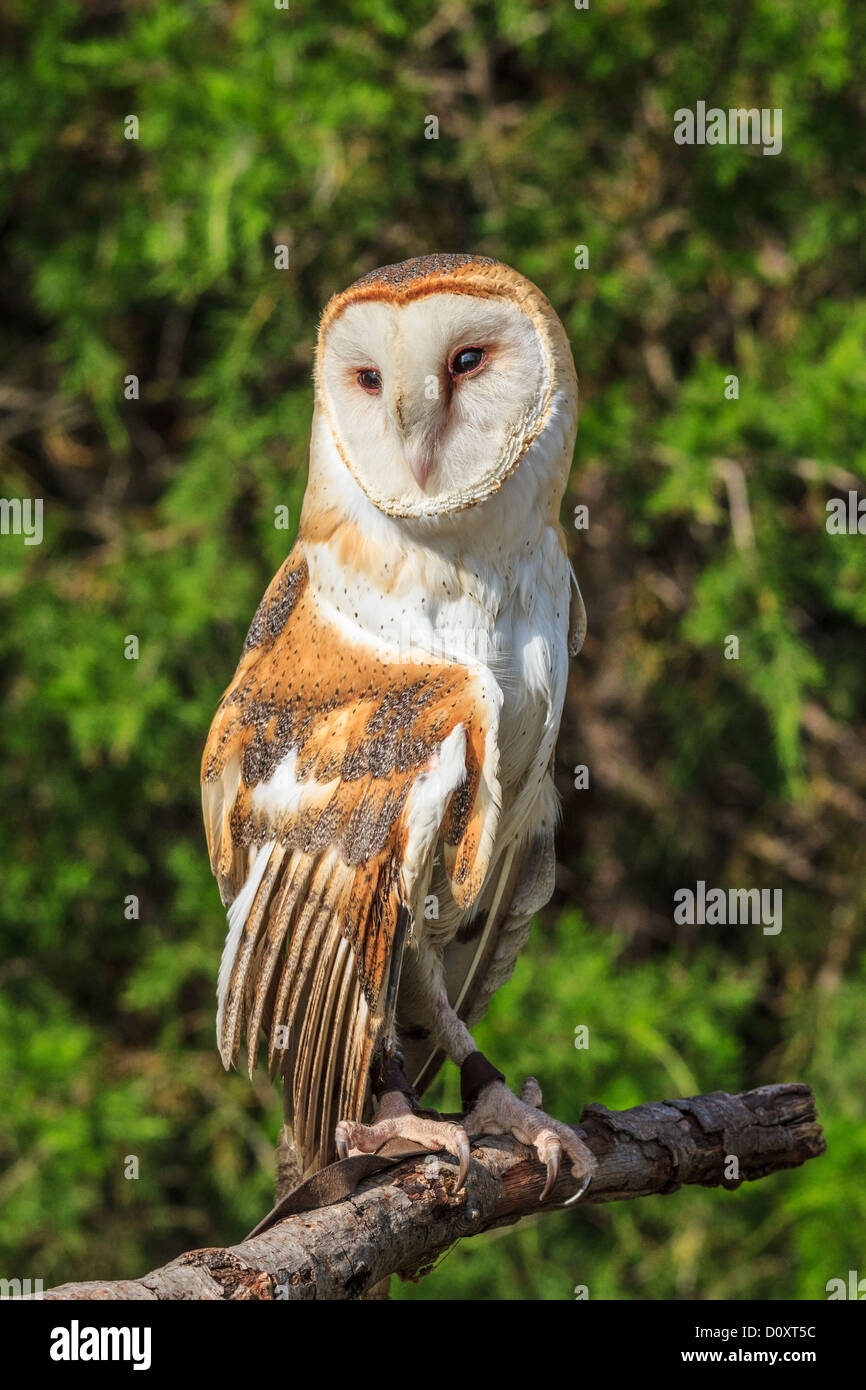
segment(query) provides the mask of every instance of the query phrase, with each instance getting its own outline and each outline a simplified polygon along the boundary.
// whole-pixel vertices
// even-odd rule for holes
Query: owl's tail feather
[[[244,886],[229,911],[229,932],[223,959],[218,1030],[221,1055],[227,1067],[237,1062],[243,1031],[246,1035],[250,1075],[255,1067],[260,1029],[267,1033],[269,1072],[284,1078],[284,1145],[302,1178],[326,1165],[334,1158],[334,1133],[338,1119],[362,1120],[368,1100],[370,1067],[384,1021],[384,988],[400,905],[392,862],[384,858],[349,867],[334,848],[317,857],[269,843],[258,852]]]

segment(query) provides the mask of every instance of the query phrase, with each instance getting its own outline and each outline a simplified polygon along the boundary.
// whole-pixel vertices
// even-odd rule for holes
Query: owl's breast
[[[364,535],[350,522],[343,522],[338,536],[303,539],[312,584],[320,601],[400,663],[418,654],[489,669],[501,695],[498,717],[499,779],[503,797],[503,828],[506,840],[516,824],[509,807],[518,802],[518,820],[524,818],[549,762],[558,729],[567,673],[569,582],[567,559],[558,526],[537,518],[531,535],[520,537],[520,517],[508,515],[504,531],[494,527],[477,537],[473,554],[404,543],[395,547],[372,531]],[[503,533],[513,544],[502,544]]]

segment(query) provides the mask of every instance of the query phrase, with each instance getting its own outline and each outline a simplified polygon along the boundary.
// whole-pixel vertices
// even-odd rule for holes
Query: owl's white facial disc
[[[527,313],[506,298],[444,292],[430,294],[401,305],[375,299],[349,304],[327,328],[319,357],[318,388],[339,452],[370,501],[392,516],[432,516],[468,507],[499,489],[544,426],[550,408],[552,369],[550,350],[545,337]]]

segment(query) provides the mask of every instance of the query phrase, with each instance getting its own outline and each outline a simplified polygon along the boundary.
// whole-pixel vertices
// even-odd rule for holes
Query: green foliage
[[[581,11],[530,0],[433,8],[414,0],[367,0],[328,6],[162,0],[104,7],[10,3],[0,70],[2,259],[0,348],[3,496],[45,499],[45,543],[0,536],[3,937],[0,1263],[5,1274],[59,1280],[138,1273],[191,1245],[238,1238],[268,1207],[279,1098],[265,1080],[222,1075],[213,1043],[213,990],[225,923],[199,829],[198,764],[206,730],[260,595],[291,542],[303,498],[316,319],[329,295],[372,266],[433,250],[476,250],[512,263],[542,286],[567,324],[581,379],[583,412],[569,505],[588,504],[591,529],[573,547],[590,614],[590,637],[576,666],[559,749],[561,890],[478,1036],[512,1081],[536,1073],[552,1110],[567,1118],[589,1099],[615,1107],[673,1094],[803,1078],[815,1086],[829,1141],[826,1158],[731,1195],[705,1191],[569,1213],[468,1243],[403,1297],[566,1298],[581,1283],[597,1298],[821,1297],[827,1280],[862,1265],[864,1130],[863,890],[865,538],[827,534],[826,500],[863,486],[866,394],[862,104],[857,68],[866,22],[855,0],[827,0],[817,9],[764,0],[745,8],[629,0]],[[671,894],[694,881],[784,888],[784,929],[675,927]],[[696,103],[783,108],[784,151],[675,145],[673,112]],[[588,764],[591,790],[575,792],[570,769]],[[437,1098],[456,1102],[454,1075],[438,1082]],[[572,1047],[577,1024],[590,1028],[589,1050]],[[274,246],[289,246],[290,269],[275,269]],[[124,398],[127,375],[141,378],[140,400]],[[426,115],[439,116],[439,140],[424,139]],[[139,140],[123,138],[127,115],[139,116]],[[127,1155],[139,1156],[139,1180],[123,1178]],[[290,508],[292,532],[274,527],[279,506]],[[128,634],[140,640],[138,661],[123,658]],[[730,634],[739,637],[740,660],[722,656]],[[589,247],[589,269],[573,268],[579,244]]]

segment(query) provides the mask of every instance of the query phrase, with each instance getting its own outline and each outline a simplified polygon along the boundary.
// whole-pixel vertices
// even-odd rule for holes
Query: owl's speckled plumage
[[[214,719],[202,762],[204,815],[212,864],[229,911],[229,932],[220,973],[218,1039],[225,1065],[236,1062],[245,1031],[251,1073],[262,1028],[268,1035],[270,1068],[285,1077],[286,1112],[301,1170],[309,1172],[333,1158],[335,1122],[362,1148],[370,1144],[370,1074],[377,1055],[401,1042],[408,1078],[423,1090],[447,1053],[458,1063],[475,1047],[467,1030],[511,972],[533,914],[552,892],[555,798],[552,762],[565,688],[569,634],[582,633],[582,607],[573,592],[559,513],[578,423],[576,378],[565,333],[545,297],[517,272],[484,256],[432,255],[375,270],[329,301],[320,323],[309,478],[296,545],[272,582],[252,622],[237,670]]]

